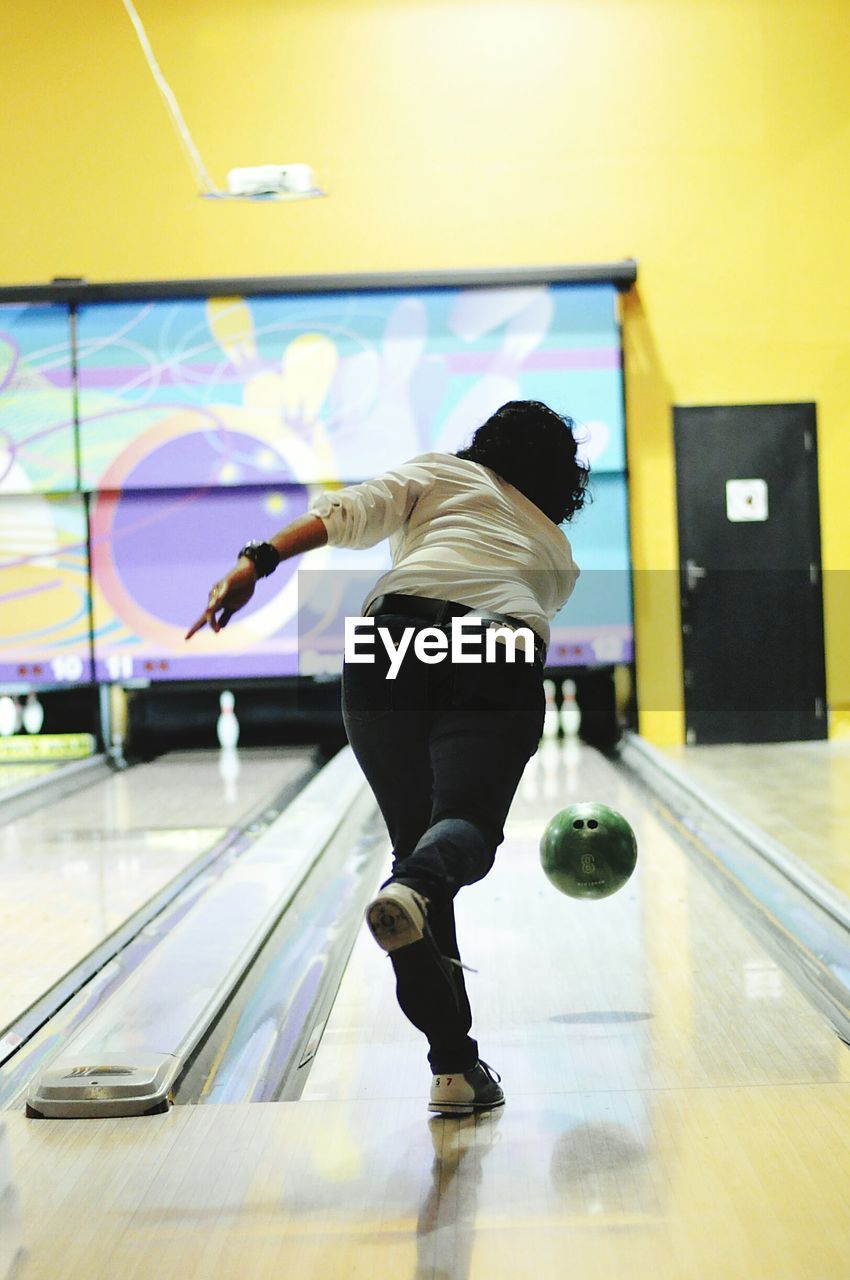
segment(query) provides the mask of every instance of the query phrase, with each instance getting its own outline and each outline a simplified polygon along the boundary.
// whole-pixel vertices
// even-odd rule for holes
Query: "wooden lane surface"
[[[427,1120],[421,1099],[177,1109],[167,1116],[119,1121],[27,1122],[18,1114],[9,1117],[13,1166],[21,1198],[21,1235],[26,1251],[17,1280],[178,1280],[264,1280],[292,1274],[303,1280],[410,1280],[426,1276],[463,1280],[512,1280],[524,1276],[609,1280],[616,1276],[710,1280],[839,1280],[847,1275],[850,1085],[801,1085],[752,1088],[575,1092],[514,1096],[505,1111],[475,1120]]]
[[[389,963],[362,933],[301,1102],[177,1110],[166,1116],[120,1121],[28,1122],[19,1114],[8,1115],[14,1172],[21,1200],[21,1233],[28,1251],[19,1280],[299,1277],[319,1280],[514,1280],[518,1277],[662,1280],[845,1280],[850,1252],[850,1054],[620,777],[592,752],[578,760],[542,758],[517,799],[494,873],[458,901],[463,954],[481,973],[468,976],[483,1053],[505,1076],[507,1108],[475,1120],[428,1119],[428,1075],[420,1040],[394,1007]],[[640,869],[624,891],[604,903],[572,903],[547,886],[536,863],[536,843],[544,817],[577,795],[605,800],[624,811],[639,832]]]

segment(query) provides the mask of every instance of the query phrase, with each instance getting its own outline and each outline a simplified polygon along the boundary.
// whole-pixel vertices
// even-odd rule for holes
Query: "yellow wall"
[[[200,200],[120,0],[0,0],[2,78],[0,283],[41,282],[63,273],[99,280],[593,262],[635,256],[640,283],[624,303],[634,555],[637,577],[639,691],[643,730],[656,741],[677,741],[682,731],[671,403],[814,400],[818,403],[823,544],[827,581],[827,657],[831,710],[850,714],[850,593],[841,587],[850,558],[850,504],[843,494],[850,472],[850,75],[848,0],[420,0],[136,0],[157,54],[216,182],[234,165],[306,160],[316,166],[332,188],[332,199],[287,205],[216,204]]]

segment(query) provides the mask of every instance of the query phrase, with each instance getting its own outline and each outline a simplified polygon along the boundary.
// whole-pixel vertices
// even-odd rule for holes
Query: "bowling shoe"
[[[391,882],[383,888],[367,908],[366,919],[369,928],[379,946],[389,952],[422,940],[426,934],[426,921],[427,901],[423,896],[406,884]]]
[[[486,1063],[479,1061],[473,1068],[464,1073],[435,1075],[432,1081],[429,1106],[430,1111],[446,1115],[466,1115],[488,1110],[504,1105],[505,1097],[500,1085],[501,1077]]]
[[[421,987],[435,981],[446,983],[443,989],[449,997],[455,1013],[460,1011],[461,999],[455,971],[464,967],[459,960],[443,955],[430,929],[427,918],[428,900],[407,884],[392,881],[382,889],[366,909],[366,922],[376,941],[391,957],[399,980]]]

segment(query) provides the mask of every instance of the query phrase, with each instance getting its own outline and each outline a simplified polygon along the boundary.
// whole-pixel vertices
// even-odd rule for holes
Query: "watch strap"
[[[238,557],[248,558],[254,565],[259,579],[268,576],[276,569],[280,561],[280,556],[276,549],[268,542],[250,541],[239,550]]]

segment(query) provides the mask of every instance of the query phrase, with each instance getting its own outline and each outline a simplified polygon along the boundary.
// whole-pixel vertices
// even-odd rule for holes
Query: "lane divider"
[[[283,785],[271,798],[265,798],[249,811],[215,843],[187,865],[126,920],[0,1032],[0,1108],[9,1106],[42,1060],[56,1055],[53,1051],[59,1040],[66,1041],[89,1015],[94,1004],[108,996],[144,958],[151,948],[216,880],[234,858],[240,855],[291,802],[318,767],[306,753],[300,767],[295,765]],[[104,776],[112,776],[112,770],[104,765]]]
[[[366,784],[349,747],[344,749],[316,776],[243,856],[233,863],[216,884],[119,989],[79,1029],[60,1056],[30,1089],[26,1114],[40,1118],[108,1117],[160,1113],[170,1106],[175,1081],[249,967],[308,872],[319,858]]]

